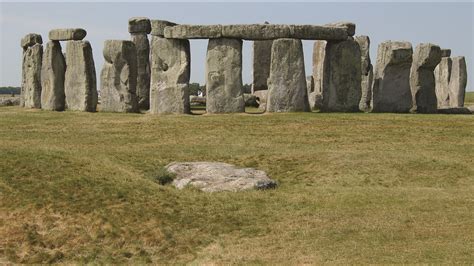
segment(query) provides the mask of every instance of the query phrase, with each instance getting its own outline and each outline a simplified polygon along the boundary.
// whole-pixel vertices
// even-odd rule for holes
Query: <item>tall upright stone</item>
[[[135,17],[128,20],[129,25],[128,30],[131,35],[131,39],[134,43],[136,48],[137,54],[137,87],[136,91],[138,103],[140,109],[149,109],[150,101],[150,49],[149,42],[147,34],[151,33],[151,24],[149,18],[139,17]]]
[[[372,95],[373,70],[373,66],[372,66],[369,52],[370,46],[370,40],[368,36],[358,36],[354,38],[359,45],[361,53],[361,74],[362,72],[361,81],[361,98],[359,104],[359,109],[366,112],[370,110]]]
[[[451,74],[449,84],[449,106],[453,108],[459,107],[463,107],[464,105],[465,91],[467,83],[467,70],[465,58],[462,56],[457,57],[452,57],[452,63]]]
[[[320,109],[322,106],[322,96],[324,67],[324,63],[327,41],[315,41],[313,46],[312,63],[313,71],[312,71],[314,86],[313,93],[312,91],[309,95],[310,108]]]
[[[412,100],[410,86],[410,71],[412,60],[413,51],[412,46],[409,42],[400,42],[386,41],[378,45],[377,59],[374,76],[372,103],[372,112],[387,112],[404,113],[409,112],[412,105]]]
[[[437,100],[437,107],[442,108],[449,107],[449,82],[451,73],[452,61],[450,57],[450,49],[441,49],[441,61],[436,67],[434,71],[435,81],[435,89]]]
[[[305,112],[310,111],[305,73],[303,52],[301,40],[295,39],[278,39],[273,42],[271,57],[270,75],[268,81],[268,91],[266,107],[266,112]]]
[[[21,92],[20,99],[20,106],[28,108],[41,108],[41,72],[43,52],[42,39],[40,34],[27,34],[21,41],[21,45],[23,49],[22,74]]]
[[[59,41],[49,41],[46,46],[43,56],[41,75],[42,92],[41,95],[41,108],[47,110],[60,111],[64,111],[65,107],[65,91],[64,86],[65,78],[66,64]]]
[[[349,39],[345,41],[328,41],[326,45],[324,59],[322,88],[323,97],[323,101],[321,109],[322,112],[359,112],[359,104],[361,97],[361,53],[358,43],[353,40]]]
[[[168,39],[156,36],[151,36],[151,82],[150,105],[150,113],[159,114],[176,113],[185,114],[190,113],[189,91],[190,69],[190,44],[188,40]]]
[[[66,47],[66,59],[65,88],[66,105],[69,110],[80,111],[95,112],[96,110],[98,99],[97,84],[94,60],[91,46],[89,42],[90,41],[74,40],[72,41],[68,41]]]
[[[105,61],[101,73],[101,110],[108,112],[139,112],[136,94],[137,70],[137,62],[136,49],[134,43],[131,41],[119,40],[107,40],[104,44],[104,48],[103,53]]]
[[[207,50],[206,65],[206,109],[207,113],[232,113],[245,111],[245,103],[243,95],[242,74],[242,40],[238,39],[217,38],[215,39],[209,39]]]
[[[422,43],[416,46],[413,58],[413,61],[410,73],[410,84],[412,95],[412,99],[413,103],[411,112],[424,113],[437,113],[437,101],[435,89],[435,83],[434,70],[441,60],[441,50],[439,46],[428,43]]]

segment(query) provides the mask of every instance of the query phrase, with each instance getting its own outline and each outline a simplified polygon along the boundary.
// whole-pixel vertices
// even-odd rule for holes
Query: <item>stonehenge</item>
[[[442,108],[449,107],[449,83],[451,72],[452,64],[452,60],[450,57],[451,51],[446,49],[441,49],[441,58],[440,63],[436,67],[434,71],[435,79],[435,89],[437,100],[437,107]]]
[[[41,108],[41,73],[43,54],[42,36],[38,34],[31,33],[22,38],[21,42],[21,46],[23,50],[22,71],[22,80],[20,102],[20,107],[31,108]]]
[[[323,77],[323,73],[324,62],[326,47],[326,41],[319,41],[314,41],[312,59],[313,70],[312,72],[314,88],[312,92],[309,95],[310,108],[319,109],[322,107],[322,95]]]
[[[76,40],[80,40],[84,39],[87,33],[84,29],[78,28],[74,28],[70,29],[54,29],[49,32],[49,39],[52,41],[63,41]]]
[[[253,42],[253,54],[252,63],[253,67],[252,72],[253,79],[252,84],[252,93],[261,90],[268,90],[267,82],[270,73],[271,53],[272,45],[274,40],[257,40]]]
[[[467,70],[465,58],[462,56],[457,57],[452,57],[452,65],[450,78],[449,83],[449,107],[454,108],[460,107],[464,107],[465,90],[467,83]]]
[[[131,39],[134,43],[136,48],[137,60],[137,83],[136,92],[138,103],[139,108],[145,110],[149,109],[150,99],[150,47],[148,37],[147,35],[151,32],[151,24],[149,18],[139,17],[135,17],[128,20],[128,30],[131,35]]]
[[[65,111],[65,88],[64,90],[65,81],[66,63],[61,49],[61,45],[59,41],[50,40],[46,45],[43,56],[41,75],[41,83],[42,87],[41,100],[41,108],[46,110],[59,111]]]
[[[358,36],[353,39],[359,44],[359,46],[361,53],[361,98],[359,104],[359,110],[366,112],[370,110],[371,101],[372,95],[373,71],[373,67],[371,63],[369,51],[370,45],[370,40],[368,36]]]

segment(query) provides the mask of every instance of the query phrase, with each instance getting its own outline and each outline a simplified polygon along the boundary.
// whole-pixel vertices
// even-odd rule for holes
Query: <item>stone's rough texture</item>
[[[356,29],[356,25],[354,23],[350,22],[337,22],[333,23],[325,24],[325,26],[337,27],[341,27],[346,29],[347,34],[350,36],[354,36],[355,34]]]
[[[182,163],[174,163],[168,164],[165,168],[167,171],[176,175],[172,183],[177,189],[182,189],[188,186],[193,186],[205,192],[210,192],[229,191],[234,192],[252,189],[267,189],[276,188],[277,184],[274,180],[270,179],[267,174],[263,171],[250,168],[239,168],[231,164],[215,162],[184,162]]]
[[[111,112],[138,112],[138,104],[136,96],[137,64],[136,49],[134,43],[130,41],[116,40],[107,40],[104,44],[104,48],[103,53],[105,61],[101,73],[101,110]]]
[[[243,95],[242,82],[242,41],[237,39],[228,39],[222,38],[220,39],[210,39],[208,45],[206,63],[206,92],[207,100],[206,111],[209,113],[222,113],[245,112],[245,103]]]
[[[369,52],[370,46],[370,40],[368,36],[358,36],[353,39],[359,44],[359,46],[361,53],[361,70],[362,74],[361,79],[361,98],[359,104],[359,109],[362,111],[370,111],[370,106],[372,95],[373,70],[373,66],[372,66]]]
[[[88,41],[68,41],[66,48],[66,64],[67,66],[65,76],[65,87],[66,105],[69,110],[95,112],[97,107],[98,97],[96,81],[96,74],[91,45]]]
[[[171,22],[163,20],[151,20],[151,35],[155,36],[164,37],[164,33],[165,27],[170,26],[174,26],[178,24]]]
[[[449,84],[449,107],[463,107],[464,105],[465,91],[467,83],[467,70],[465,58],[462,56],[458,57],[452,57],[452,66],[450,79]]]
[[[134,43],[136,48],[137,58],[137,85],[136,92],[139,108],[145,110],[149,109],[150,101],[150,50],[149,41],[146,33],[131,33],[131,39]]]
[[[42,38],[41,35],[33,33],[32,33],[25,35],[21,40],[21,46],[23,49],[25,51],[27,47],[34,46],[32,45],[39,44],[43,44]]]
[[[322,91],[323,95],[321,111],[326,112],[359,112],[359,104],[361,97],[361,53],[358,43],[353,40],[347,40],[339,42],[327,42],[326,47],[323,71],[323,87]]]
[[[309,96],[310,107],[316,109],[320,109],[322,106],[322,93],[323,75],[324,63],[327,41],[315,41],[313,48],[312,62],[313,70],[312,74],[313,78],[314,86],[314,91]]]
[[[310,111],[306,82],[302,44],[301,40],[291,39],[279,39],[274,41],[272,49],[270,75],[268,82],[268,92],[266,110],[268,112],[287,112]]]
[[[473,114],[473,112],[470,108],[462,107],[452,107],[454,108],[449,107],[445,107],[443,108],[439,108],[437,111],[442,114]],[[471,108],[473,108],[472,106]]]
[[[189,90],[190,68],[190,45],[188,40],[168,39],[152,36],[152,45],[151,66],[152,70],[151,81],[150,106],[150,113],[160,114],[173,113],[190,113]]]
[[[20,97],[0,97],[0,106],[13,106],[20,105]]]
[[[450,57],[451,55],[451,49],[441,49],[441,57]]]
[[[20,101],[20,106],[28,108],[41,108],[41,93],[42,89],[41,84],[41,73],[43,53],[43,46],[38,43],[31,46],[25,46],[27,47],[23,54],[22,75],[22,81]]]
[[[268,90],[267,81],[269,76],[270,70],[271,55],[271,51],[273,40],[265,40],[263,41],[253,41],[253,75],[252,92],[263,90]]]
[[[128,22],[128,29],[129,33],[142,33],[149,34],[151,31],[151,24],[149,19],[145,17],[132,17],[134,18],[130,18]]]
[[[55,41],[80,40],[84,39],[87,34],[86,30],[85,30],[81,28],[72,28],[70,29],[54,29],[49,32],[49,39]]]
[[[397,42],[388,41],[381,43],[378,47],[377,60],[375,69],[374,78],[372,102],[372,112],[389,112],[404,113],[409,112],[412,105],[412,100],[410,86],[410,71],[412,60],[413,49],[409,42]]]
[[[427,43],[422,43],[417,46],[414,53],[410,76],[410,86],[411,88],[413,105],[411,111],[421,113],[437,113],[437,101],[435,89],[435,83],[434,70],[441,60],[441,51],[439,46]]]
[[[306,76],[306,82],[308,94],[314,91],[314,80],[312,76]]]
[[[223,38],[232,38],[250,40],[267,40],[283,38],[289,38],[315,40],[346,40],[348,36],[346,27],[339,27],[308,25],[288,25],[266,24],[243,24],[241,25],[180,25],[165,27],[164,33],[164,37],[168,38],[187,39],[200,39]]]
[[[193,95],[191,95],[190,98],[190,105],[193,106],[206,105],[206,97],[197,96]]]
[[[41,83],[42,87],[41,98],[41,108],[46,110],[61,111],[65,110],[65,92],[64,85],[65,79],[66,63],[62,53],[59,41],[49,41],[46,45],[43,56],[41,75]]]
[[[449,107],[449,83],[451,72],[452,63],[452,59],[448,57],[442,57],[440,63],[436,67],[434,71],[435,81],[435,89],[437,100],[437,104],[438,108]]]
[[[258,108],[263,111],[267,110],[266,109],[266,104],[267,100],[268,90],[259,90],[261,91],[256,91],[253,93],[256,97],[259,105]]]

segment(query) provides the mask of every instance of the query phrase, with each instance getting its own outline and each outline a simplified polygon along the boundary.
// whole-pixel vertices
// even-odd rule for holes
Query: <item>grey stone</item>
[[[192,95],[190,97],[190,105],[193,106],[197,106],[206,105],[206,97],[204,97],[198,96]]]
[[[293,39],[278,39],[274,41],[272,49],[270,75],[268,82],[268,92],[266,108],[266,112],[303,112],[310,111],[306,82],[302,44],[301,40]]]
[[[20,101],[20,106],[27,108],[41,108],[41,93],[42,89],[41,84],[41,73],[43,54],[43,47],[41,43],[37,43],[31,46],[27,46],[23,54],[22,73],[22,81]]]
[[[131,33],[131,39],[135,45],[137,53],[137,85],[136,92],[138,103],[139,108],[145,110],[149,109],[150,103],[150,47],[148,38],[146,33]]]
[[[259,105],[258,107],[260,110],[265,111],[266,109],[266,104],[267,100],[268,90],[259,90],[261,91],[256,91],[252,94],[256,96]]]
[[[62,53],[59,41],[49,41],[46,45],[43,56],[41,75],[41,83],[42,87],[41,98],[41,108],[46,110],[61,111],[65,110],[65,92],[64,85],[65,79],[66,63]]]
[[[240,168],[230,164],[217,162],[184,162],[180,163],[171,163],[164,167],[169,172],[176,175],[172,183],[177,189],[182,189],[188,186],[195,187],[205,192],[214,192],[227,191],[234,192],[255,189],[265,189],[276,188],[277,184],[274,180],[270,179],[267,174],[263,171],[252,168]]]
[[[436,67],[434,71],[435,81],[435,89],[437,100],[437,108],[449,107],[449,82],[451,73],[452,63],[452,59],[449,57],[442,57],[440,63]]]
[[[361,79],[361,98],[359,104],[359,109],[366,112],[370,110],[370,107],[372,96],[373,68],[371,61],[369,52],[370,48],[370,40],[368,36],[358,36],[353,39],[359,44],[361,55],[361,70],[362,74]]]
[[[353,40],[345,40],[347,41],[336,42],[328,41],[326,47],[323,71],[323,87],[322,91],[323,95],[322,99],[323,101],[321,109],[322,112],[359,112],[359,104],[361,97],[361,53],[358,43]]]
[[[206,90],[207,102],[206,109],[207,113],[224,113],[245,112],[245,103],[243,95],[242,74],[242,40],[236,39],[230,39],[220,38],[218,39],[210,39],[208,44],[206,62]]]
[[[313,70],[312,68],[312,73],[314,85],[314,91],[309,95],[309,99],[310,105],[312,109],[320,109],[322,106],[322,89],[324,69],[324,63],[327,41],[315,41],[313,47],[312,64]],[[315,105],[320,104],[317,106]]]
[[[377,60],[374,75],[374,81],[372,95],[372,112],[387,112],[404,113],[409,112],[412,105],[412,99],[410,87],[410,70],[412,62],[412,56],[413,52],[412,45],[408,42],[401,42],[385,41],[378,46]]]
[[[271,40],[266,40],[262,41],[253,41],[253,68],[252,72],[253,76],[252,91],[253,92],[261,90],[268,90],[267,82],[269,75],[270,71],[271,53],[271,49],[273,41]]]
[[[32,33],[25,35],[21,40],[21,46],[25,52],[26,48],[27,48],[36,44],[43,44],[42,38],[41,35],[33,33]]]
[[[445,107],[441,108],[438,108],[437,112],[443,114],[472,114],[472,110],[470,108],[462,107]]]
[[[450,57],[451,55],[451,49],[441,49],[441,57]]]
[[[361,78],[361,99],[359,105],[359,110],[366,112],[369,112],[371,108],[372,93],[373,79],[373,71],[372,66],[371,66],[367,75],[362,75]]]
[[[452,66],[450,79],[449,84],[449,107],[463,107],[464,105],[465,92],[467,83],[467,68],[465,59],[462,55],[458,57],[452,57]]]
[[[312,76],[306,76],[306,82],[308,94],[314,91],[314,80]]]
[[[350,22],[335,22],[333,23],[325,24],[325,26],[336,27],[340,27],[345,28],[348,35],[349,36],[354,36],[355,34],[356,29],[356,25],[354,23]]]
[[[98,99],[97,84],[94,60],[91,46],[89,41],[68,41],[66,48],[66,60],[65,87],[66,105],[69,110],[80,111],[95,112],[96,110]]]
[[[150,34],[155,36],[164,37],[164,31],[165,27],[170,26],[174,26],[178,24],[164,20],[150,20],[151,22],[151,32]]]
[[[435,89],[435,83],[434,70],[441,60],[441,51],[439,46],[427,43],[418,44],[414,53],[410,76],[410,84],[412,95],[412,101],[413,103],[411,112],[424,113],[437,113],[437,101]]]
[[[168,39],[152,36],[151,77],[150,108],[150,113],[157,114],[179,113],[184,114],[190,113],[189,90],[190,68],[190,45],[188,40]]]
[[[101,110],[108,112],[138,112],[138,102],[136,96],[137,66],[136,48],[132,41],[118,40],[108,40],[104,42],[104,48],[103,53],[105,61],[101,73]]]
[[[129,19],[128,24],[128,29],[129,33],[142,33],[149,34],[151,31],[151,24],[149,19],[145,17],[133,17]]]
[[[203,39],[222,38],[222,25],[188,25],[182,24],[184,25],[167,26],[164,30],[164,38],[185,39]]]
[[[259,102],[257,96],[250,94],[244,93],[245,106],[248,107],[259,107]]]
[[[67,29],[54,29],[49,32],[49,39],[55,41],[80,40],[84,39],[87,34],[86,30],[85,30],[81,28],[69,28]]]

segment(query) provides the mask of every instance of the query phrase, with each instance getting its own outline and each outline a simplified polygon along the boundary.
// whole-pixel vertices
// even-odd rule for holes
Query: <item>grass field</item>
[[[316,113],[253,115],[248,114],[176,116],[154,116],[145,114],[82,113],[27,110],[16,107],[1,107],[0,115],[0,262],[29,263],[193,263],[294,264],[327,262],[334,263],[474,263],[474,115],[347,114],[322,114]],[[179,191],[171,187],[158,185],[153,178],[162,166],[174,161],[218,161],[263,169],[280,184],[276,190],[209,194],[190,189]]]

